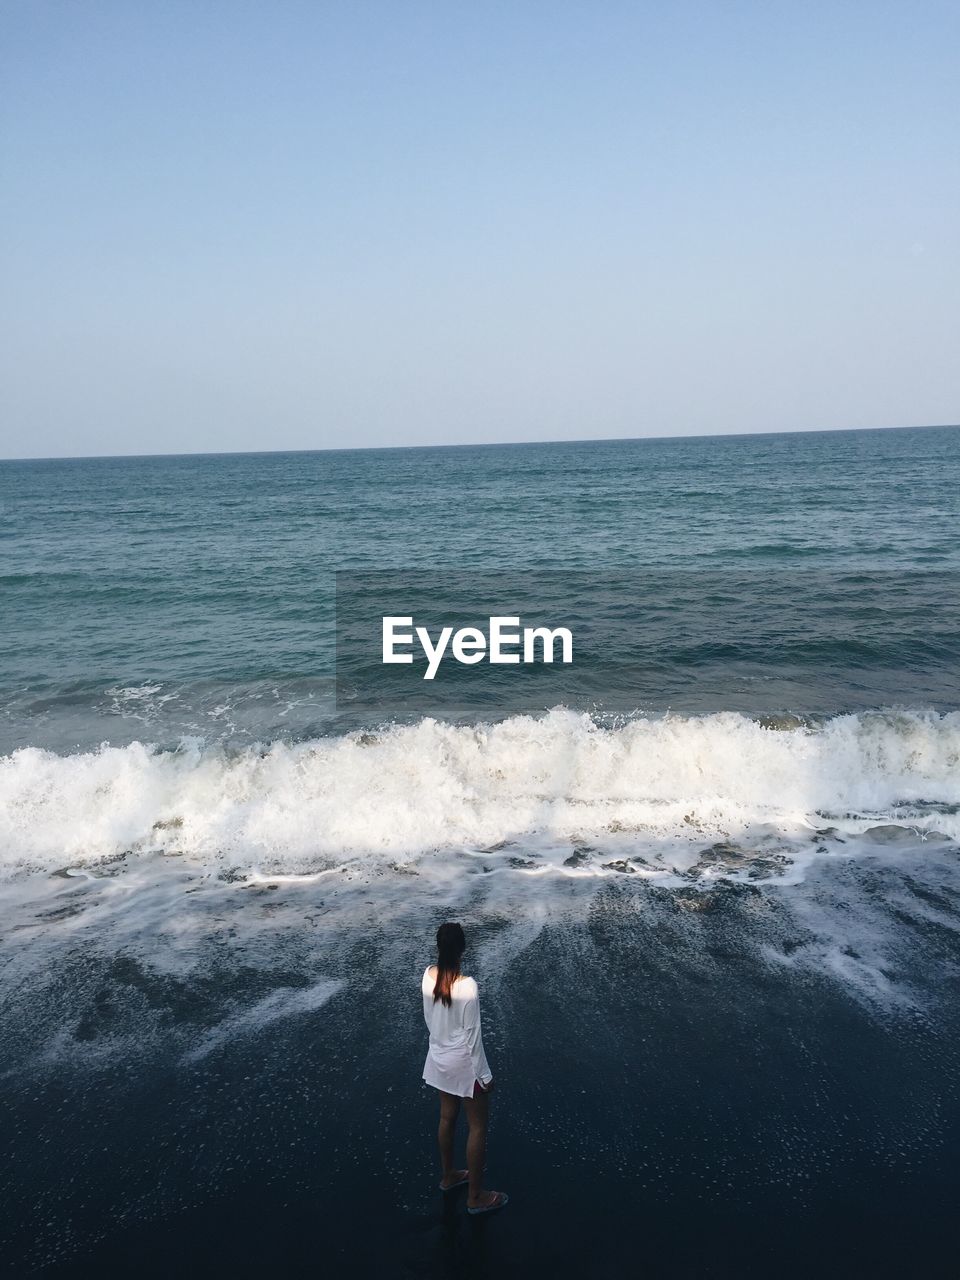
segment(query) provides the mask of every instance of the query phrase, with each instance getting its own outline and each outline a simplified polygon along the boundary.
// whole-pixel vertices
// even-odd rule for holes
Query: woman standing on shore
[[[478,990],[474,978],[461,975],[460,966],[466,943],[464,932],[458,923],[443,923],[437,931],[438,962],[425,968],[421,983],[424,1016],[429,1033],[429,1048],[423,1072],[423,1081],[440,1091],[440,1117],[438,1133],[442,1171],[441,1190],[447,1192],[468,1183],[468,1213],[475,1215],[500,1209],[509,1201],[505,1192],[483,1190],[482,1183],[485,1159],[489,1097],[494,1080],[484,1052],[481,1033]],[[454,1137],[461,1101],[466,1111],[469,1129],[467,1148],[467,1171],[453,1168]]]

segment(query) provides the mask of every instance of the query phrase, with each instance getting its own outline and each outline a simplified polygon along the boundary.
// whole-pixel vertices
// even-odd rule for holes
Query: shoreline
[[[846,871],[866,902],[895,918],[912,893],[912,921],[898,956],[885,958],[897,981],[922,997],[905,1003],[791,963],[804,925],[781,893],[746,885],[718,894],[707,910],[691,911],[676,891],[603,886],[580,919],[559,910],[522,919],[502,901],[412,902],[404,919],[378,921],[375,896],[350,920],[325,919],[324,954],[252,933],[228,961],[230,923],[209,961],[178,980],[133,959],[131,939],[112,957],[79,952],[50,984],[63,1015],[85,1010],[87,1022],[64,1059],[5,1077],[17,1178],[2,1252],[37,1274],[120,1276],[133,1266],[158,1276],[177,1262],[216,1276],[261,1274],[268,1264],[291,1275],[516,1276],[527,1274],[604,1277],[639,1268],[654,1276],[801,1275],[814,1265],[894,1275],[905,1262],[933,1277],[946,1240],[960,1140],[960,1019],[946,958],[958,923],[956,913],[935,924],[914,864]],[[455,907],[477,942],[464,966],[481,980],[485,1043],[496,1078],[488,1163],[492,1184],[510,1191],[510,1209],[478,1230],[459,1207],[441,1206],[435,1186],[435,1098],[419,1079],[425,1043],[417,985],[435,914]],[[210,1018],[269,989],[306,994],[307,1006],[210,1035],[204,1054],[184,1052]],[[307,982],[336,957],[344,983],[309,1002]],[[835,868],[823,872],[810,901],[851,902]],[[960,867],[945,858],[940,892],[960,902]],[[260,898],[243,907],[258,916],[275,902]],[[45,1001],[37,992],[25,1002],[40,1016]]]

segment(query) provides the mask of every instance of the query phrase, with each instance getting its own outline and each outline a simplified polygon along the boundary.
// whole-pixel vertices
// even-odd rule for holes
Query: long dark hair
[[[434,1001],[441,1000],[448,1008],[452,1003],[452,985],[460,975],[460,961],[466,945],[464,932],[459,923],[446,922],[440,926],[436,935],[438,953],[437,976],[434,988]]]

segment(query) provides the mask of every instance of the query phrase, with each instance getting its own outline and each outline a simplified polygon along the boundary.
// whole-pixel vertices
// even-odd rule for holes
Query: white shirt
[[[484,1051],[481,1032],[478,987],[473,977],[459,976],[452,985],[450,1007],[433,997],[436,975],[435,967],[429,966],[424,972],[421,983],[424,1017],[430,1036],[429,1048],[422,1076],[427,1084],[457,1096],[472,1097],[476,1080],[485,1085],[493,1078]]]

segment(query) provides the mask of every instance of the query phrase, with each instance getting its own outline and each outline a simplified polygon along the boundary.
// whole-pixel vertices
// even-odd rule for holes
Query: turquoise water
[[[742,702],[722,678],[744,657],[786,684],[756,711],[818,714],[904,701],[903,675],[914,672],[918,704],[954,708],[960,640],[952,576],[960,568],[960,429],[904,430],[487,447],[12,462],[0,463],[0,583],[4,620],[0,656],[0,751],[33,743],[61,751],[142,740],[174,745],[185,734],[211,741],[294,741],[334,731],[334,571],[434,569],[659,573],[660,584],[682,583],[683,602],[658,635],[661,654],[681,662],[685,639],[711,622],[705,602],[712,580],[732,585],[743,611],[776,593],[790,599],[802,642],[782,653],[789,626],[772,629],[766,654],[743,629],[725,628],[715,683],[703,689],[668,677],[669,699],[653,680],[637,693],[644,709],[716,710]],[[801,637],[817,614],[817,596],[827,579],[835,597],[837,575],[843,575],[858,633],[832,645],[830,627],[818,623],[805,648]]]
[[[339,857],[380,858],[555,836],[607,845],[626,829],[641,856],[651,841],[687,838],[691,814],[701,830],[763,843],[766,827],[782,833],[833,814],[938,823],[960,803],[960,575],[960,429],[912,430],[465,448],[17,462],[0,465],[3,530],[3,651],[0,668],[0,860],[8,870],[157,848],[301,872]],[[379,590],[405,612],[408,593],[429,607],[436,580],[485,595],[492,612],[511,612],[524,584],[535,583],[546,623],[576,618],[575,686],[564,684],[564,668],[454,668],[453,675],[396,695],[376,652],[335,645],[335,586],[342,618],[360,598],[377,613]]]

